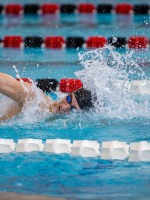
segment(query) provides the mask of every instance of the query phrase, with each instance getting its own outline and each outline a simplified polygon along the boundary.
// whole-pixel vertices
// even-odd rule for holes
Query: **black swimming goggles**
[[[77,108],[71,105],[72,101],[72,94],[70,94],[66,96],[66,100],[69,105],[70,105],[70,110],[75,109]]]

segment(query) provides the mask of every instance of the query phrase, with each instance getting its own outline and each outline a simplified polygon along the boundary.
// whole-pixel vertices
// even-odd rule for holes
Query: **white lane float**
[[[128,154],[129,146],[126,142],[112,141],[108,141],[106,142],[102,142],[101,153],[101,159],[105,159],[109,160],[114,159],[123,160],[127,158],[128,158],[129,152]]]
[[[99,143],[97,141],[83,140],[74,140],[72,144],[70,140],[64,139],[47,139],[45,144],[43,144],[42,140],[40,139],[25,138],[27,139],[19,139],[17,144],[15,143],[13,139],[0,139],[0,153],[23,152],[42,152],[42,151],[50,153],[59,154],[64,153],[71,154],[75,156],[90,157],[100,157],[100,159],[109,160],[123,160],[129,158],[128,160],[129,162],[140,161],[150,161],[150,142],[145,141],[130,143],[130,145],[125,142],[117,141],[108,141],[102,142],[101,148]]]
[[[39,151],[43,151],[44,147],[43,143],[41,139],[33,139],[30,138],[26,139],[19,139],[17,144],[16,145],[16,152],[28,152]]]
[[[149,143],[145,141],[141,141],[141,142],[130,143],[129,157],[129,161],[133,162],[134,161],[150,161],[150,143]]]
[[[72,145],[70,140],[64,139],[47,139],[45,144],[44,147],[44,151],[52,153],[60,154],[63,153],[70,153],[71,151],[71,149]]]
[[[13,139],[0,139],[0,153],[9,153],[15,151],[15,144]]]
[[[130,82],[128,87],[128,91],[134,94],[143,94],[150,95],[150,81],[146,80],[135,80]]]
[[[99,152],[100,145],[97,141],[81,140],[77,140],[73,141],[73,144],[71,150],[71,154],[76,156],[89,157],[93,157],[100,156],[100,150]]]

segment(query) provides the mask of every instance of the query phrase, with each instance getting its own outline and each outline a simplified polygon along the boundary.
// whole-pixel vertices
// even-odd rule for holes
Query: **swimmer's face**
[[[69,113],[73,108],[77,109],[81,109],[80,108],[76,99],[73,93],[71,94],[70,94],[62,99],[59,104],[59,113]]]

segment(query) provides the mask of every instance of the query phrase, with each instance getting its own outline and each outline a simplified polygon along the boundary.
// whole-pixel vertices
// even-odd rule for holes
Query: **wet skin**
[[[33,85],[30,83],[26,83],[26,82],[22,84],[20,81],[18,81],[14,78],[6,74],[0,72],[0,93],[14,100],[14,104],[5,112],[3,116],[0,117],[0,121],[8,119],[16,115],[21,112],[24,105],[29,101],[36,101],[37,97],[37,93],[31,86]],[[70,109],[71,105],[78,109],[80,109],[75,97],[73,93],[72,96],[72,101],[70,106],[70,104],[66,101],[66,97],[63,98],[60,102],[52,101],[52,99],[46,95],[43,91],[37,88],[37,90],[40,90],[40,94],[43,100],[39,105],[40,109],[43,110],[49,109],[50,112],[54,114],[65,113],[69,113],[70,111]]]

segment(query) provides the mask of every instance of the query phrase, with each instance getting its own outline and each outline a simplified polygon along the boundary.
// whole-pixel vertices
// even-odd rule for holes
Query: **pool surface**
[[[150,49],[141,50],[117,49],[107,46],[106,48],[93,50],[85,48],[55,50],[43,48],[24,48],[20,49],[0,48],[0,72],[7,73],[15,77],[17,73],[15,69],[17,69],[20,77],[29,77],[35,80],[38,78],[54,78],[58,80],[62,78],[79,78],[83,80],[84,85],[96,93],[99,103],[94,110],[87,112],[73,112],[69,114],[60,116],[60,118],[45,117],[42,113],[38,114],[29,107],[21,114],[12,119],[0,124],[0,138],[13,139],[16,143],[18,139],[27,138],[42,139],[44,143],[47,139],[55,139],[57,138],[75,140],[95,140],[99,142],[117,140],[129,143],[144,141],[150,142],[150,95],[134,94],[128,94],[123,84],[117,90],[114,84],[118,81],[150,80]],[[88,200],[103,199],[120,200],[118,199],[148,200],[150,195],[150,162],[128,162],[128,159],[122,160],[103,160],[98,157],[94,158],[86,158],[74,156],[67,154],[57,155],[43,152],[25,153],[14,153],[7,154],[0,154],[0,192],[14,192],[18,193],[51,196],[69,199],[84,199]],[[19,35],[24,38],[28,36],[37,36],[44,37],[52,35],[59,35],[65,38],[72,36],[80,36],[85,38],[95,35],[101,35],[107,38],[112,37],[123,37],[127,38],[133,35],[140,35],[149,37],[150,25],[149,15],[136,16],[130,15],[125,16],[121,15],[110,14],[108,15],[91,15],[85,16],[77,15],[69,17],[67,15],[47,16],[47,18],[40,16],[24,16],[16,17],[0,16],[0,24],[1,28],[0,37],[2,38],[7,35]],[[0,96],[1,107],[0,114],[11,101],[7,98]],[[24,0],[20,1],[14,0],[13,2],[25,4]],[[0,0],[1,5],[8,4],[10,1],[5,0],[5,4]],[[113,4],[121,2],[131,2],[115,0]],[[133,4],[139,4],[141,1],[134,0]],[[45,0],[38,3],[50,2]],[[142,3],[149,4],[146,0]],[[99,0],[93,3],[98,4]],[[30,3],[36,2],[33,0]],[[56,1],[60,3],[63,1]]]

